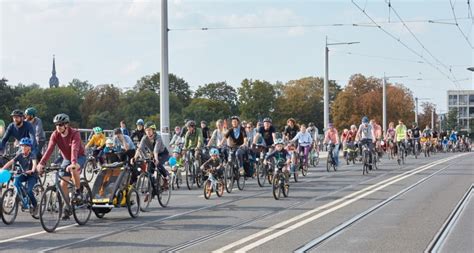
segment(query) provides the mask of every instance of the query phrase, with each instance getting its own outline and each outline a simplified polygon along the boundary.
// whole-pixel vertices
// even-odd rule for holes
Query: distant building
[[[447,90],[448,104],[448,112],[454,108],[458,108],[458,125],[461,131],[466,131],[470,132],[470,129],[474,129],[474,90]]]
[[[59,87],[59,80],[56,75],[55,62],[55,57],[53,54],[53,62],[52,75],[50,79],[49,78],[49,82],[50,88],[55,88]]]

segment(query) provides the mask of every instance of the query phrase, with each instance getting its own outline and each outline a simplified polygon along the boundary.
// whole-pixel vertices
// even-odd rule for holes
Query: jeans
[[[71,172],[68,172],[64,169],[71,164],[71,161],[63,158],[60,166],[61,170],[59,172],[61,177],[70,177],[72,176]],[[85,163],[86,161],[86,157],[84,156],[79,156],[77,159],[77,163],[79,164],[81,169],[84,168]],[[80,174],[80,171],[79,172]]]
[[[341,144],[335,144],[333,149],[332,152],[333,159],[337,167],[338,165],[339,167],[339,145]]]
[[[311,145],[307,145],[309,146],[299,146],[299,152],[302,152],[303,150],[304,156],[304,164],[307,164],[308,162],[308,154],[310,153],[311,149]]]
[[[37,205],[37,202],[33,192],[33,188],[37,182],[37,179],[35,175],[28,175],[22,174],[20,175],[15,177],[14,184],[18,191],[21,191],[22,185],[23,182],[27,182],[26,187],[27,185],[27,192],[28,196],[30,199],[33,206],[34,207],[38,206]]]

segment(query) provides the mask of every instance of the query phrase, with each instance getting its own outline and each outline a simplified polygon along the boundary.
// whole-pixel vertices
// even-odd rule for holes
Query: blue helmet
[[[219,150],[215,148],[212,148],[210,151],[210,155],[219,155]]]
[[[20,146],[25,145],[30,146],[28,147],[32,147],[33,144],[30,138],[26,137],[24,138],[22,138],[19,143]]]
[[[143,127],[144,123],[144,120],[142,119],[138,119],[136,123],[136,125],[142,125]]]
[[[367,116],[364,116],[362,119],[362,123],[369,123],[369,120]]]

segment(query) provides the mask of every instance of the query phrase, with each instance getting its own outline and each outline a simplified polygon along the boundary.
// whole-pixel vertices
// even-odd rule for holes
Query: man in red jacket
[[[57,145],[61,153],[63,159],[59,173],[65,180],[69,180],[72,175],[72,180],[76,186],[76,190],[72,201],[81,201],[80,186],[80,172],[86,161],[84,146],[81,140],[79,131],[70,127],[69,126],[69,116],[65,114],[59,114],[54,117],[53,122],[57,128],[51,135],[47,149],[37,167],[37,169],[41,174],[43,169],[50,157],[56,145]],[[61,181],[61,188],[64,193],[68,193],[68,185],[65,181]],[[64,218],[68,218],[70,214],[66,212]],[[69,194],[65,194],[66,199]],[[65,201],[69,201],[67,198]]]

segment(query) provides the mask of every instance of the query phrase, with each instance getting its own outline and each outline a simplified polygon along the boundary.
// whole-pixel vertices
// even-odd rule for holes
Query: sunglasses
[[[55,124],[55,126],[57,126],[62,127],[66,125],[66,123],[58,123],[60,124]]]

